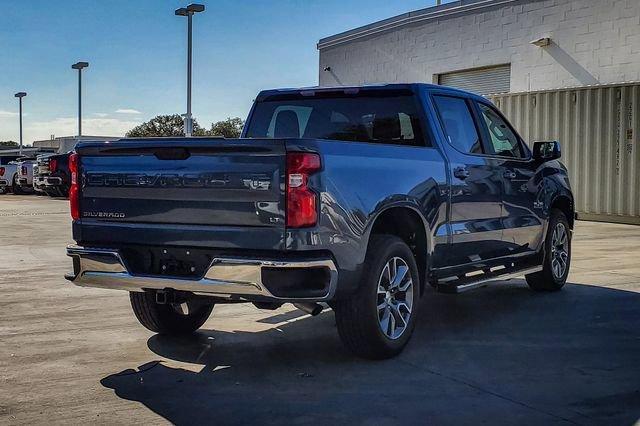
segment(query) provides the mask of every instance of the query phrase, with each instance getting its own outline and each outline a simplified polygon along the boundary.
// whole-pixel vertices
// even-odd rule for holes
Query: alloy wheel
[[[551,257],[551,262],[553,277],[560,280],[564,275],[568,266],[568,259],[569,255],[568,250],[568,235],[566,227],[563,223],[557,223],[552,234]]]
[[[398,339],[408,327],[413,307],[413,294],[414,288],[413,283],[407,262],[399,257],[394,257],[385,264],[378,281],[377,294],[377,308],[379,323],[381,329],[387,338],[394,340]]]

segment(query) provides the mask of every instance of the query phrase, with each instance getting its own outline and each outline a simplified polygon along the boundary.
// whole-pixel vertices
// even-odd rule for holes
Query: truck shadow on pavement
[[[433,294],[430,289],[421,305],[420,320],[408,348],[396,359],[375,362],[356,359],[343,348],[337,335],[333,313],[329,310],[317,317],[305,317],[262,332],[220,332],[206,329],[188,338],[150,337],[147,347],[160,357],[141,366],[105,377],[100,382],[121,398],[139,402],[175,425],[206,421],[214,424],[271,423],[395,424],[403,422],[426,424],[456,424],[501,423],[536,424],[563,423],[587,424],[606,423],[631,425],[640,418],[640,293],[586,285],[568,284],[561,293],[533,293],[521,279],[456,296]]]

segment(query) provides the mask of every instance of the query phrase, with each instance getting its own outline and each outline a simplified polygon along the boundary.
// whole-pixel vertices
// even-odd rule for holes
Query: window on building
[[[482,144],[477,130],[468,104],[465,99],[448,96],[434,96],[435,101],[446,136],[451,145],[463,153],[482,154]]]

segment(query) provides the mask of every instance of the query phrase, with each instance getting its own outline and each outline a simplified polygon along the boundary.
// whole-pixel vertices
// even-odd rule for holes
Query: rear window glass
[[[404,96],[360,96],[300,98],[257,102],[248,126],[246,136],[250,138],[308,138],[407,145],[424,146],[425,142],[422,134],[416,101],[412,95]]]
[[[6,165],[13,161],[14,161],[19,157],[15,156],[8,156],[4,157],[0,157],[0,165]]]

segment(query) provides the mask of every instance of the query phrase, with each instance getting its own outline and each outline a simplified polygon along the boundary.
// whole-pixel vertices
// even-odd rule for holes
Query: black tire
[[[561,289],[566,282],[569,273],[571,257],[571,232],[568,221],[563,212],[557,209],[552,209],[550,215],[549,224],[544,244],[545,254],[542,271],[527,275],[525,278],[530,288],[536,291],[556,291]],[[566,236],[566,244],[563,249],[566,253],[566,257],[564,263],[564,268],[560,274],[558,268],[554,271],[554,257],[558,263],[555,266],[562,265],[561,258],[565,255],[562,255],[558,245],[554,245],[554,234],[559,228],[563,228]]]
[[[57,190],[58,196],[64,198],[68,198],[69,194],[69,188],[67,187],[58,187]]]
[[[55,198],[59,198],[63,196],[62,192],[59,187],[55,186],[51,186],[48,192],[48,193],[51,197]]]
[[[188,301],[189,311],[187,314],[179,313],[172,304],[157,304],[155,298],[155,292],[130,292],[130,301],[135,315],[140,323],[149,330],[160,334],[177,335],[182,335],[191,334],[202,326],[209,317],[214,307],[214,304],[202,303],[196,300],[192,300]]]
[[[390,235],[373,235],[370,240],[363,271],[362,281],[356,293],[347,298],[338,300],[333,304],[338,331],[342,341],[349,350],[358,356],[369,359],[384,359],[393,357],[400,353],[409,341],[414,328],[417,315],[420,287],[418,270],[413,254],[407,245],[400,238]],[[386,297],[378,291],[379,280],[386,281],[381,277],[388,263],[397,258],[403,260],[412,282],[411,294],[397,290],[394,296],[399,298],[390,300],[390,291],[386,291]],[[393,325],[397,324],[396,315],[401,309],[395,311],[390,307],[401,299],[404,293],[404,302],[411,301],[410,311],[408,313],[408,320],[398,337],[392,338],[388,336],[390,329],[388,325],[385,332],[382,325],[385,315],[390,314],[386,322],[389,326],[393,315]],[[379,305],[387,306],[380,310]],[[406,278],[402,284],[407,285]],[[403,286],[398,283],[397,289]],[[403,313],[407,315],[405,308]],[[403,318],[402,312],[399,317]]]
[[[12,191],[14,195],[22,195],[25,193],[24,192],[17,182],[17,175],[14,175],[12,183]]]
[[[55,189],[55,188],[50,187],[46,187],[46,189],[44,189],[45,194],[50,197],[55,198],[57,197],[57,192]]]

